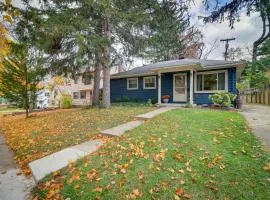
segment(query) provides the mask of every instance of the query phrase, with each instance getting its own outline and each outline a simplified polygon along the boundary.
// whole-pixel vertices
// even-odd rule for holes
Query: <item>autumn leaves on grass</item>
[[[6,142],[10,148],[15,154],[15,160],[21,167],[25,175],[29,176],[31,173],[27,165],[32,161],[51,154],[64,148],[84,142],[90,139],[97,138],[107,142],[108,138],[98,135],[100,131],[126,122],[133,119],[137,115],[153,110],[153,108],[148,106],[114,106],[110,109],[104,110],[95,108],[91,109],[79,109],[61,110],[38,113],[27,119],[22,116],[14,116],[2,117],[0,122],[3,134]]]

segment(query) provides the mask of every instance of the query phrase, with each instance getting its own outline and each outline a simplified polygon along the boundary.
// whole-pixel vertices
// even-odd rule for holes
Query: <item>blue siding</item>
[[[158,92],[157,88],[155,89],[143,89],[143,77],[138,77],[138,90],[127,90],[127,78],[111,79],[111,101],[114,102],[118,99],[122,99],[128,96],[129,100],[138,99],[145,102],[149,99],[158,100]],[[170,95],[170,103],[174,103],[173,100],[173,74],[182,73],[187,73],[187,98],[189,102],[190,80],[190,75],[189,71],[185,72],[181,72],[163,73],[161,75],[161,95]],[[236,94],[236,67],[232,68],[228,68],[228,91],[232,93]],[[214,93],[193,93],[194,103],[199,105],[204,104],[212,104],[208,96]],[[158,78],[155,80],[158,81]]]
[[[236,94],[236,69],[235,67],[233,68],[228,68],[228,92],[230,92]],[[214,94],[212,93],[194,93],[194,103],[199,105],[206,104],[211,104],[211,101],[209,99],[209,95]],[[194,86],[195,88],[195,85]]]
[[[121,101],[124,97],[128,97],[129,99],[130,100],[139,99],[139,100],[144,102],[148,101],[148,99],[156,100],[157,101],[158,100],[158,96],[157,83],[156,84],[156,89],[143,89],[143,77],[138,77],[138,89],[136,90],[127,90],[127,78],[113,79],[112,78],[110,83],[111,97],[111,101],[114,102],[117,100],[121,99]],[[156,81],[158,80],[156,77]]]
[[[173,101],[173,75],[176,74],[183,73],[187,74],[187,99],[189,99],[189,95],[190,81],[190,73],[188,72],[184,72],[183,71],[179,72],[165,73],[161,74],[161,96],[165,95],[169,95],[170,96],[169,103],[178,103]],[[181,103],[180,101],[179,103]]]

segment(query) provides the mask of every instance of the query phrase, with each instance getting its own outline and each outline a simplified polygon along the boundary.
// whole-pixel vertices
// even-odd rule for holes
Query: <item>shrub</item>
[[[153,104],[157,104],[158,102],[158,100],[154,98],[155,99],[151,99],[151,103]]]
[[[136,102],[136,103],[140,102],[140,98],[136,97],[132,99],[132,102]]]
[[[67,109],[72,107],[72,99],[70,95],[61,95],[60,102],[60,108]]]
[[[216,93],[212,95],[209,96],[209,98],[214,105],[217,105],[221,107],[228,107],[232,106],[232,104],[236,97],[237,96],[231,93],[225,92],[219,92],[221,93]]]
[[[122,101],[123,102],[128,102],[129,101],[129,97],[127,96],[123,96]]]
[[[119,97],[115,99],[115,102],[119,103],[120,101],[121,103],[121,97],[120,99]]]

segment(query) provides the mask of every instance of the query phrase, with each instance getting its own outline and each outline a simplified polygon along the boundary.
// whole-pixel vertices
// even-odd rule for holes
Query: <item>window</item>
[[[86,91],[80,91],[80,99],[86,99]]]
[[[156,77],[154,76],[150,76],[152,77],[144,77],[144,89],[155,89],[156,87]]]
[[[79,97],[79,92],[73,92],[73,99],[78,99]]]
[[[92,81],[92,74],[88,72],[85,72],[84,74],[83,72],[82,81],[84,84],[85,85],[91,85]]]
[[[227,71],[217,71],[215,72],[200,72],[196,74],[196,80],[195,78],[196,84],[195,82],[196,88],[195,86],[196,92],[209,92],[222,91],[226,91],[227,89],[227,84],[226,86],[227,80]]]
[[[130,90],[137,90],[138,88],[138,78],[130,78],[128,79],[127,80],[127,89]]]

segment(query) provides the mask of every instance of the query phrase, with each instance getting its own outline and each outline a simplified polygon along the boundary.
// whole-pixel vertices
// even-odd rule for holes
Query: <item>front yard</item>
[[[66,147],[84,142],[96,136],[100,130],[107,129],[131,120],[138,114],[144,113],[154,109],[153,107],[141,105],[127,105],[123,106],[119,105],[115,105],[109,110],[93,108],[89,109],[76,109],[52,111],[32,114],[35,115],[27,119],[26,120],[25,115],[2,117],[0,123],[5,140],[8,145],[15,154],[15,159],[22,168],[25,174],[29,176],[30,172],[27,166],[30,162],[50,154]]]
[[[36,198],[41,199],[92,199],[198,199],[268,199],[270,195],[270,163],[270,155],[262,150],[260,144],[250,131],[241,115],[234,112],[225,112],[209,110],[183,109],[171,111],[149,121],[120,138],[116,138],[106,144],[94,154],[89,156],[75,164],[71,164],[65,169],[48,177],[34,189],[33,193]]]

